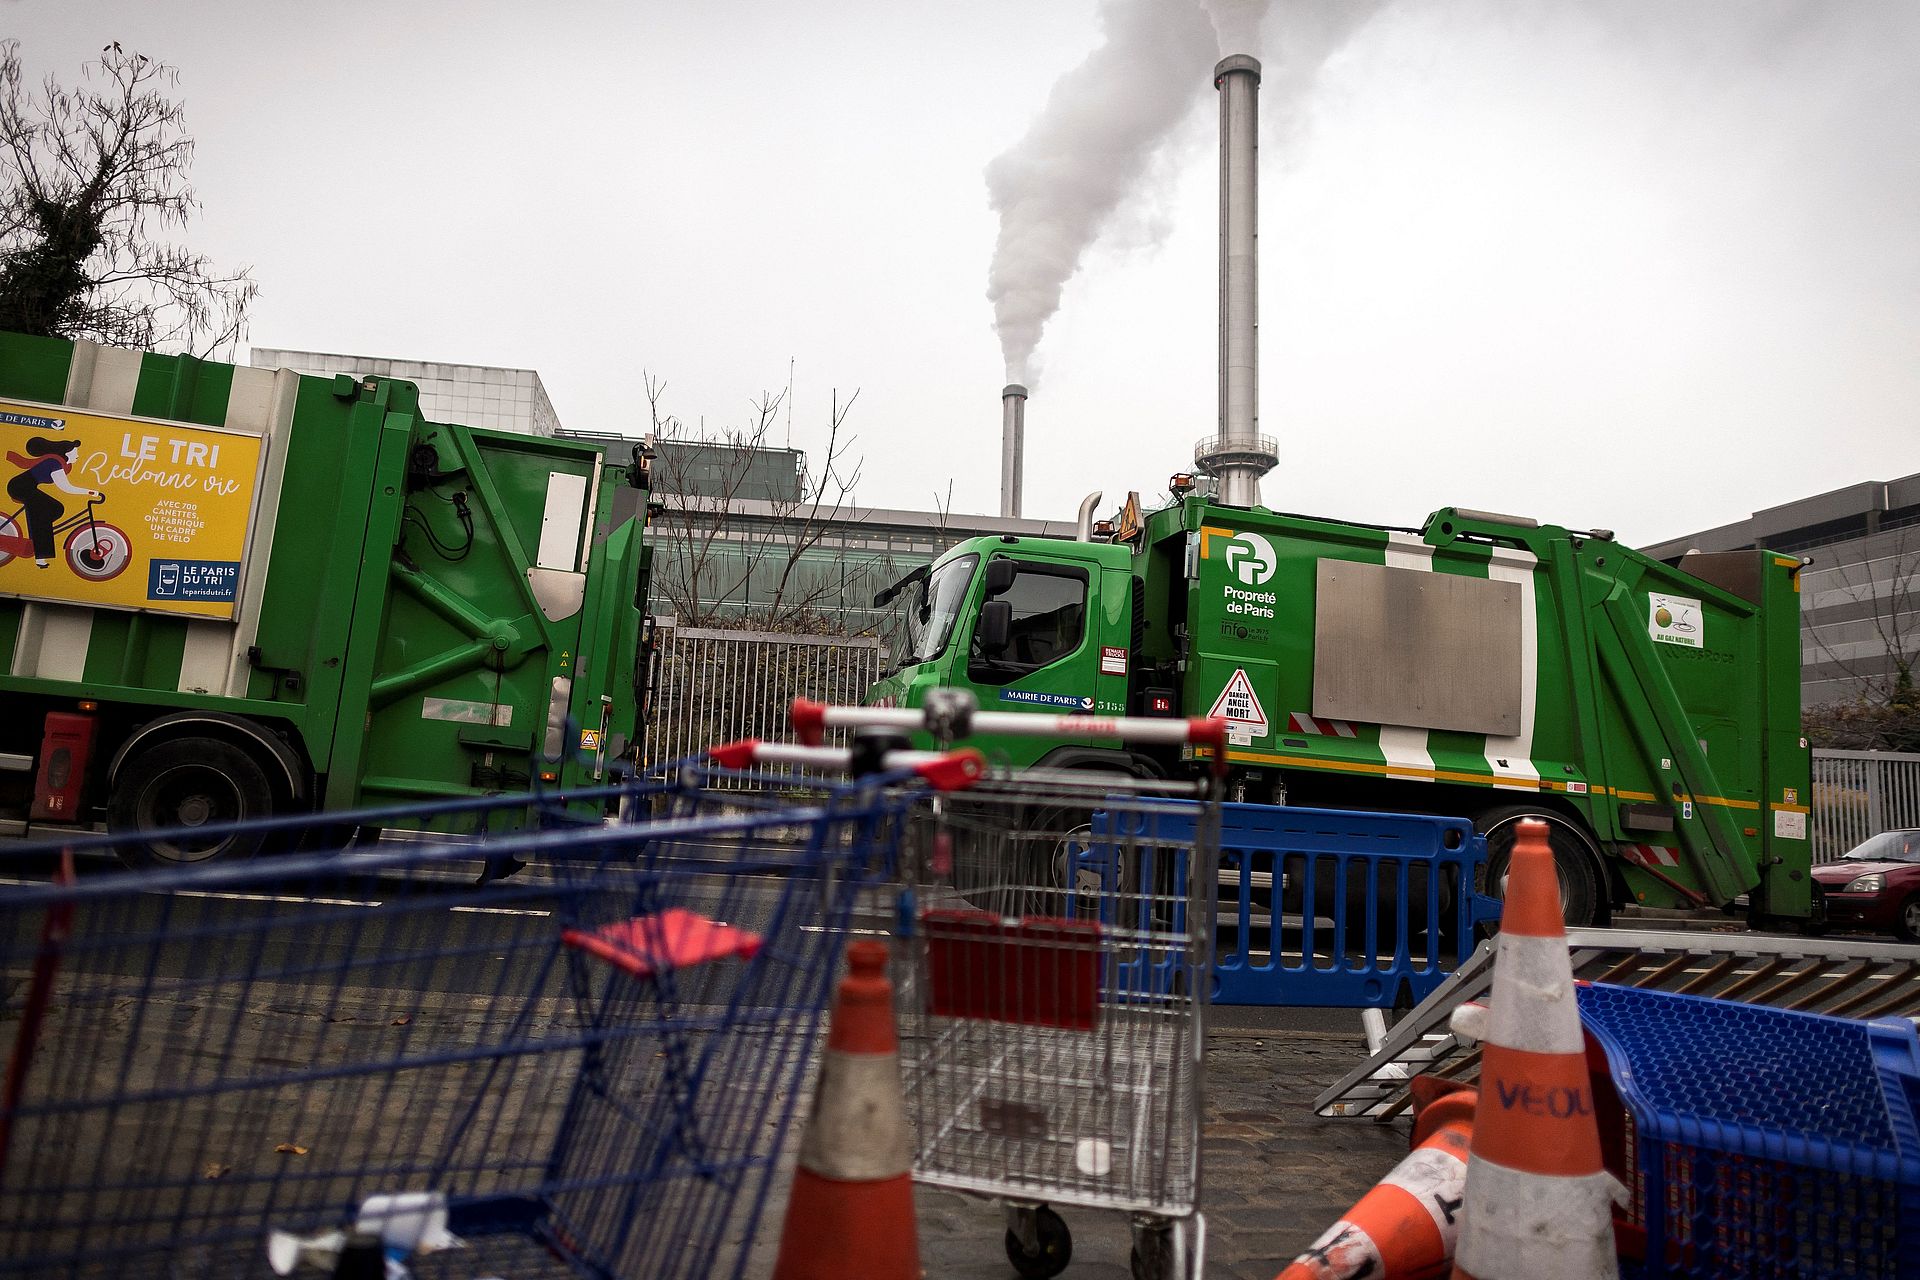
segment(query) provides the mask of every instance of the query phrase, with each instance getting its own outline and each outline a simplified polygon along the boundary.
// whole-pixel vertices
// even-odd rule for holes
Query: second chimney
[[[1003,388],[1003,429],[1000,515],[1018,518],[1021,514],[1023,486],[1024,408],[1028,393],[1027,388],[1019,384],[1009,384]]]

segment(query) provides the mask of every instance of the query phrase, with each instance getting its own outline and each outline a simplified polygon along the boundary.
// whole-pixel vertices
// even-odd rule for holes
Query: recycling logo
[[[1274,575],[1277,563],[1277,557],[1271,543],[1261,535],[1241,531],[1226,544],[1225,559],[1228,568],[1244,586],[1258,586],[1268,582]]]

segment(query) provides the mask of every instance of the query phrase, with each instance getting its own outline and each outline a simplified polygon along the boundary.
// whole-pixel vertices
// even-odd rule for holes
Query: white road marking
[[[175,896],[227,900],[370,908],[375,908],[384,905],[379,901],[375,901],[262,894],[220,891],[178,890],[157,890],[151,892]]]
[[[265,894],[225,891],[169,890],[156,892],[181,897],[301,905],[321,905],[360,908],[377,908],[384,905],[383,901]],[[448,911],[515,916],[549,917],[553,912],[545,910],[500,907],[455,905]],[[53,883],[45,880],[31,880],[0,877],[0,884],[26,886]]]

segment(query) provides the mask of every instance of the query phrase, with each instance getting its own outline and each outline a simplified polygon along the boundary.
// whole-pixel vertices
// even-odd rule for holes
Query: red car
[[[1844,855],[1838,862],[1814,867],[1811,874],[1823,890],[1827,917],[1830,925],[1889,931],[1908,941],[1920,941],[1920,828],[1887,831],[1872,837]]]

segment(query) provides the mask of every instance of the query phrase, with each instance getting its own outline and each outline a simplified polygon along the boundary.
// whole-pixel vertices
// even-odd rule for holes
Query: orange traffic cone
[[[911,1178],[911,1148],[900,1078],[891,984],[885,975],[888,952],[884,943],[862,940],[848,948],[850,973],[840,985],[815,1095],[792,1186],[774,1280],[917,1280],[921,1276]]]
[[[1411,1086],[1418,1110],[1410,1154],[1280,1274],[1278,1280],[1427,1280],[1445,1276],[1453,1256],[1464,1189],[1477,1091],[1433,1076],[1419,1076]]]
[[[1611,1280],[1618,1275],[1611,1225],[1611,1205],[1621,1191],[1617,1180],[1605,1172],[1554,864],[1545,822],[1524,820],[1518,824],[1488,1006],[1484,1011],[1458,1010],[1461,1031],[1484,1032],[1483,1062],[1455,1271],[1456,1280]]]

